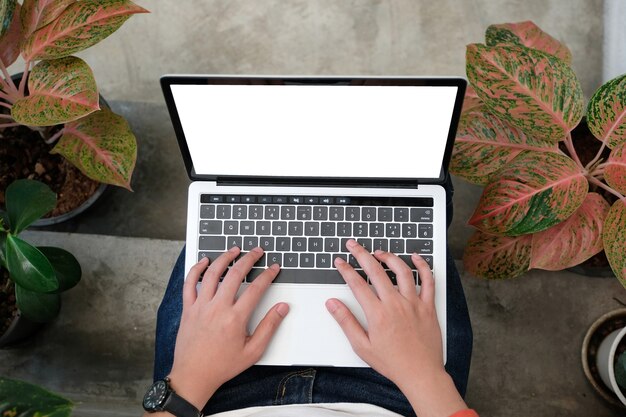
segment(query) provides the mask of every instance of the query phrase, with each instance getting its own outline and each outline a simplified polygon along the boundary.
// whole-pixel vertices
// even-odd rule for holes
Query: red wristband
[[[474,410],[470,409],[465,409],[457,412],[450,416],[448,417],[479,417],[477,413]]]

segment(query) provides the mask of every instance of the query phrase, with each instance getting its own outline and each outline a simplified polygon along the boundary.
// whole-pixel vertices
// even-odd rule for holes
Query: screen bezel
[[[283,184],[342,186],[348,185],[413,187],[417,184],[442,184],[445,180],[452,153],[457,128],[461,112],[463,99],[467,83],[465,79],[457,77],[373,77],[315,76],[311,77],[295,76],[245,76],[223,75],[164,75],[159,80],[189,178],[194,181],[217,181],[225,183],[242,183],[262,185]],[[418,178],[338,177],[308,177],[240,176],[202,175],[195,172],[192,160],[172,92],[172,85],[249,85],[361,85],[384,86],[432,86],[457,87],[457,91],[443,158],[441,171],[438,178]]]

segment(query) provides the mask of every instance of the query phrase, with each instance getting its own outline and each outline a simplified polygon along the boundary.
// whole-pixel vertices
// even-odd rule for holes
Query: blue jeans
[[[370,368],[358,368],[253,366],[223,385],[210,400],[204,410],[205,415],[230,410],[256,406],[282,405],[300,403],[321,403],[348,402],[373,404],[406,416],[415,415],[408,401],[394,383]],[[464,294],[459,274],[448,251],[447,262],[447,361],[446,368],[461,395],[465,395],[470,365],[472,346],[472,331]],[[184,278],[184,247],[173,269],[165,295],[158,311],[155,350],[154,380],[161,379],[169,374],[172,366],[175,342],[182,310],[182,289]],[[448,203],[448,226],[452,215],[452,205]],[[447,188],[450,202],[452,188]]]

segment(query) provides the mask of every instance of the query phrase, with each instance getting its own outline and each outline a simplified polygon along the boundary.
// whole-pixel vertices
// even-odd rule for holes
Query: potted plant
[[[585,375],[596,391],[608,402],[622,409],[626,409],[626,309],[622,308],[603,315],[591,325],[584,339],[582,349],[582,362]]]
[[[604,250],[613,272],[626,288],[626,125],[626,74],[604,84],[594,93],[586,107],[579,82],[570,66],[571,54],[567,47],[530,22],[491,25],[486,32],[486,44],[467,45],[467,75],[470,85],[465,101],[451,163],[451,172],[471,182],[486,186],[469,223],[478,229],[468,242],[464,255],[464,267],[476,276],[492,279],[513,278],[532,268],[559,270],[577,265]],[[572,130],[588,126],[592,143],[598,149],[585,159],[581,153],[589,148],[572,137]]]
[[[3,0],[0,5],[0,206],[4,204],[4,191],[10,182],[20,178],[38,179],[51,186],[59,196],[58,206],[50,215],[58,216],[79,206],[97,190],[101,183],[112,184],[130,189],[130,180],[136,159],[136,140],[124,118],[101,106],[97,87],[92,71],[86,62],[72,55],[97,43],[115,31],[133,14],[147,11],[128,0],[24,0],[21,4],[14,0]],[[7,68],[16,61],[20,54],[25,62],[24,72],[13,77],[9,75]]]
[[[55,206],[56,196],[46,184],[33,180],[17,180],[8,187],[6,193],[6,212],[0,210],[0,300],[2,305],[0,320],[0,346],[12,344],[29,335],[38,328],[38,324],[47,322],[55,318],[60,310],[61,302],[60,293],[74,287],[81,279],[81,267],[75,257],[64,249],[53,247],[35,247],[19,237],[20,233]]]
[[[8,417],[13,416],[29,417],[44,416],[69,417],[74,406],[72,402],[35,385],[21,381],[0,377],[0,415]]]

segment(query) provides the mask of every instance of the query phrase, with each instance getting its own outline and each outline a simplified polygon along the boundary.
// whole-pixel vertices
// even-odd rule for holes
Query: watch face
[[[167,384],[161,380],[156,382],[150,387],[148,391],[145,395],[143,401],[143,406],[145,410],[150,411],[158,411],[162,405],[165,399],[167,391]]]

